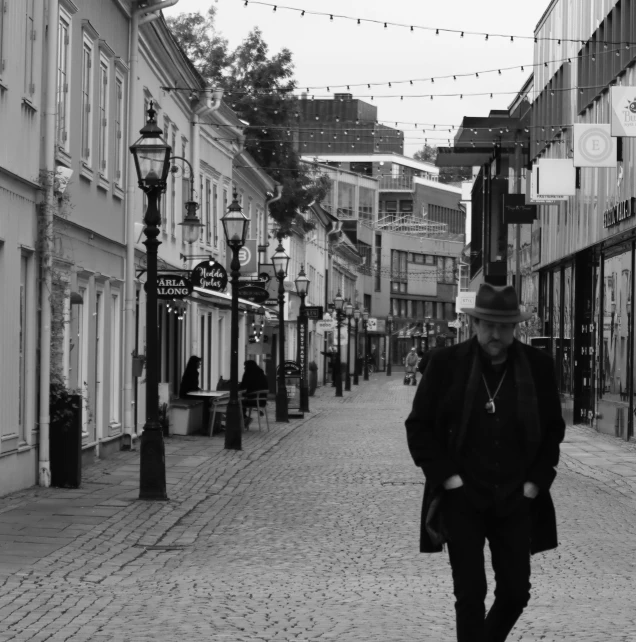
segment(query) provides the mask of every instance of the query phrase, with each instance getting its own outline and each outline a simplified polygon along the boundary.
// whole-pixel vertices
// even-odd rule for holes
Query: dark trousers
[[[492,505],[484,510],[477,510],[471,502],[464,487],[446,492],[443,510],[448,534],[448,548],[454,587],[458,642],[504,642],[529,601],[530,595],[530,510],[532,501],[519,494],[504,504]],[[485,601],[487,590],[484,555],[485,539],[489,542],[496,585],[494,603],[486,616],[485,612]]]

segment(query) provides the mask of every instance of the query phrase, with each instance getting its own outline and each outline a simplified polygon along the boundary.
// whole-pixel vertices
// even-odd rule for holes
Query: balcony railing
[[[413,191],[413,177],[409,176],[399,176],[395,177],[391,176],[380,176],[380,185],[379,187],[381,191]]]

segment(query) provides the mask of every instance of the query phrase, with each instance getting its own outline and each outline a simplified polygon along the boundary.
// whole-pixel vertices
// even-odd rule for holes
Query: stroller
[[[404,385],[417,385],[416,374],[415,372],[407,372],[405,373],[404,382],[403,380]]]

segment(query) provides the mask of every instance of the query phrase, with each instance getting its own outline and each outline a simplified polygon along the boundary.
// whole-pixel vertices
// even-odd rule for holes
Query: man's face
[[[491,322],[479,319],[475,319],[474,324],[478,341],[483,350],[494,360],[501,359],[505,359],[508,349],[513,342],[514,337],[515,323],[499,323]]]

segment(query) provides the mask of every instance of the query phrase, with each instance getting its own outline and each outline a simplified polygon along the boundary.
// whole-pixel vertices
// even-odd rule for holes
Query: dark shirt
[[[494,395],[501,380],[501,386],[494,399],[495,413],[487,413],[486,406],[490,399],[483,380],[477,390],[468,425],[467,437],[462,449],[461,458],[460,475],[466,485],[466,490],[474,504],[480,508],[485,508],[494,503],[498,504],[514,498],[522,489],[527,473],[527,464],[524,451],[523,432],[517,418],[517,399],[513,365],[511,358],[499,366],[493,366],[485,356],[481,355],[482,371],[487,383],[490,394]]]

